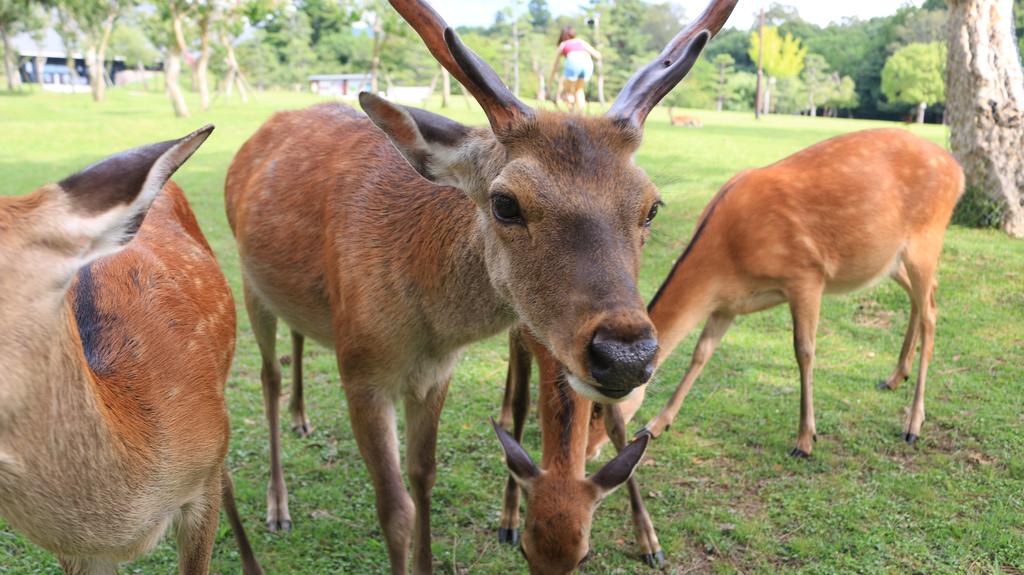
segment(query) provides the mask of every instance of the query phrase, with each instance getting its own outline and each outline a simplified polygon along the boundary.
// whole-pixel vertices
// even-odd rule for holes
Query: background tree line
[[[5,75],[10,89],[18,89],[17,59],[9,39],[20,31],[36,35],[51,27],[60,35],[69,53],[83,53],[94,97],[100,101],[110,80],[102,64],[113,55],[125,58],[131,68],[163,68],[169,95],[178,115],[188,114],[180,84],[200,94],[200,107],[210,106],[211,89],[246,96],[249,89],[283,88],[301,89],[313,73],[369,73],[377,90],[392,85],[436,85],[442,73],[411,29],[381,0],[0,0],[0,33],[4,47]],[[756,30],[725,29],[711,44],[687,80],[667,99],[670,106],[748,111],[754,106],[757,50],[763,46],[765,81],[763,112],[897,119],[915,114],[918,120],[940,121],[944,112],[945,37],[948,18],[946,0],[926,0],[921,7],[903,6],[894,15],[863,20],[851,18],[823,27],[804,21],[795,8],[775,2],[766,10],[763,36]],[[545,0],[510,0],[508,7],[497,12],[490,26],[460,28],[463,39],[489,61],[520,96],[550,98],[549,78],[559,29],[570,25],[604,54],[600,79],[589,86],[591,99],[612,98],[636,68],[655,56],[685,23],[687,15],[674,3],[637,0],[592,0],[573,15],[553,17]],[[1024,49],[1024,0],[1014,0],[1017,35]],[[178,78],[186,65],[187,78]]]

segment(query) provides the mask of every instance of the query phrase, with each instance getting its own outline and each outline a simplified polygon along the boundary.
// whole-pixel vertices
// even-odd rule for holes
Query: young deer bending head
[[[525,331],[514,327],[510,334],[510,363],[526,370],[510,378],[509,394],[528,403],[530,357],[536,357],[539,368],[538,412],[541,420],[542,459],[538,467],[518,442],[521,437],[526,409],[503,409],[501,425],[494,423],[494,427],[503,448],[510,473],[503,523],[510,509],[515,515],[514,524],[499,530],[501,542],[519,546],[532,575],[559,575],[573,572],[590,557],[590,531],[595,510],[605,497],[628,480],[631,493],[637,486],[631,475],[644,454],[648,441],[645,435],[624,448],[617,456],[588,477],[585,472],[586,452],[593,403],[572,392],[566,379],[564,369],[543,346],[539,346]],[[522,538],[518,538],[518,488],[526,494],[527,512]],[[516,416],[514,436],[504,429],[511,414]],[[658,550],[646,553],[645,559],[653,565]]]
[[[112,574],[117,564],[149,551],[172,522],[176,523],[180,573],[206,574],[216,534],[222,497],[240,547],[246,575],[261,573],[241,529],[224,460],[228,445],[228,421],[223,392],[235,344],[235,311],[230,290],[181,190],[168,178],[200,146],[214,128],[210,126],[180,139],[134,149],[111,157],[24,197],[0,198],[0,353],[5,359],[0,375],[0,515],[34,542],[57,555],[68,574]]]

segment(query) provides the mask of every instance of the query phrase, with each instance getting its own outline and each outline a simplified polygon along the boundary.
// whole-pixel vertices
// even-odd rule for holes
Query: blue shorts
[[[581,50],[571,52],[565,56],[565,63],[563,75],[564,79],[588,81],[593,73],[594,63],[589,53]]]

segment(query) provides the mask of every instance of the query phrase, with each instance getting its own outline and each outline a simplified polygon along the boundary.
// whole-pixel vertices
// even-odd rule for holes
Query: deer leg
[[[645,507],[637,480],[634,473],[627,481],[633,523],[635,528],[641,553],[641,560],[649,566],[658,568],[664,564],[664,554],[654,528],[653,523]],[[625,421],[619,405],[605,405],[604,411],[605,425],[611,440],[617,451],[622,451],[627,445],[626,438]]]
[[[507,430],[512,426],[513,435],[518,443],[522,441],[525,419],[528,413],[530,400],[530,376],[532,361],[532,356],[514,329],[509,331],[509,364],[505,391],[499,424]],[[498,532],[498,542],[516,546],[519,541],[519,526],[520,488],[510,474],[506,483]]]
[[[280,451],[279,407],[281,388],[281,373],[276,354],[277,319],[243,283],[243,292],[250,321],[262,358],[261,378],[266,417],[269,430],[270,464],[270,475],[267,492],[267,527],[271,532],[291,530],[291,520],[288,507],[288,493],[283,474]]]
[[[222,470],[222,503],[237,544],[242,564],[243,575],[263,575],[263,572],[254,554],[250,543],[245,532],[242,520],[235,500],[233,484],[226,463]]]
[[[198,500],[191,502],[182,508],[180,519],[177,526],[177,541],[179,564],[179,574],[184,575],[207,575],[218,527],[220,512],[220,504],[223,494],[223,489],[221,484],[222,472],[218,472],[211,477],[202,496]]]
[[[303,395],[303,362],[304,336],[296,331],[291,329],[292,349],[292,390],[289,407],[292,418],[292,431],[296,432],[300,437],[307,437],[312,431],[312,427],[306,414]]]
[[[436,443],[439,418],[447,395],[448,380],[431,388],[423,398],[410,394],[405,396],[408,476],[416,512],[413,536],[413,574],[418,575],[428,575],[432,573],[431,529],[430,523],[432,490],[436,479]]]
[[[800,421],[796,446],[789,454],[795,457],[809,457],[816,439],[816,428],[813,401],[813,366],[815,354],[816,331],[819,318],[822,290],[820,286],[813,288],[806,286],[802,286],[788,293],[794,328],[794,345],[796,358],[799,366],[801,385]]]
[[[911,304],[910,318],[898,361],[893,373],[883,382],[878,385],[879,389],[896,390],[900,384],[908,379],[911,372],[911,365],[917,345],[917,339],[920,328],[920,311],[914,296],[910,280],[905,265],[901,262],[891,277],[905,290],[910,298]]]
[[[937,309],[935,298],[937,283],[934,278],[936,256],[919,263],[909,262],[909,270],[913,294],[920,311],[921,353],[916,388],[907,423],[904,438],[909,443],[915,443],[920,435],[920,430],[925,418],[924,395],[928,367],[933,354]]]
[[[715,313],[709,317],[701,334],[692,356],[691,363],[685,375],[662,411],[645,425],[638,434],[647,433],[656,438],[672,424],[693,384],[712,355],[726,332],[733,322],[733,316]]]
[[[116,564],[105,561],[88,558],[80,558],[60,557],[59,562],[66,575],[117,575]]]
[[[393,575],[405,575],[410,541],[415,513],[415,508],[402,480],[396,426],[394,402],[387,394],[381,394],[380,385],[361,381],[346,381],[343,375],[343,381],[353,433],[374,486],[378,519],[383,532]]]

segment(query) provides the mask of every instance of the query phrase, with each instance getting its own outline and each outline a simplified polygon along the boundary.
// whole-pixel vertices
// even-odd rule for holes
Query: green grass
[[[894,283],[825,301],[818,343],[816,402],[820,440],[810,461],[786,457],[795,440],[799,410],[797,370],[792,351],[788,310],[783,307],[739,319],[695,387],[672,430],[652,445],[639,475],[672,572],[939,573],[995,573],[1024,568],[1024,246],[994,232],[951,227],[940,265],[939,324],[922,441],[911,448],[898,438],[913,386],[883,394],[873,386],[892,369],[909,312],[906,297]],[[268,456],[256,349],[246,316],[240,306],[238,351],[227,389],[234,431],[229,456],[245,518],[259,558],[270,573],[380,573],[387,565],[371,487],[350,429],[332,353],[311,344],[307,352],[307,402],[316,431],[305,441],[285,432],[283,452],[295,528],[288,534],[267,534],[262,525]],[[178,175],[236,293],[240,294],[238,257],[223,213],[222,186],[228,164],[241,143],[275,110],[305,106],[317,100],[305,94],[259,94],[249,106],[223,102],[189,119],[174,119],[164,96],[114,90],[108,102],[96,105],[85,96],[0,96],[0,194],[23,194],[117,150],[181,135],[211,121],[218,130]],[[472,346],[459,364],[441,423],[438,478],[433,507],[435,568],[440,573],[526,573],[517,550],[498,546],[494,533],[505,474],[499,448],[486,419],[498,413],[507,356],[503,336]],[[666,201],[646,252],[640,289],[650,297],[690,237],[697,214],[716,189],[738,170],[771,162],[825,137],[882,123],[769,116],[757,124],[748,114],[696,112],[704,121],[704,129],[672,128],[661,109],[652,115],[638,160],[660,186]],[[589,573],[649,573],[636,559],[626,496],[615,493],[596,514]],[[0,574],[59,573],[55,560],[0,523]],[[638,420],[653,416],[683,373],[696,336],[691,336],[660,371]],[[166,541],[151,555],[124,567],[123,573],[171,573],[176,569],[173,545]],[[217,539],[213,571],[239,572],[236,549],[225,526]],[[479,124],[483,116],[457,99],[449,115]],[[947,139],[941,127],[910,128],[941,144]],[[536,454],[539,433],[531,426],[524,443]],[[278,351],[289,354],[287,333],[281,328]]]

